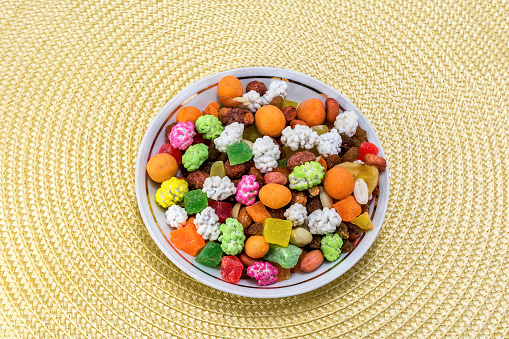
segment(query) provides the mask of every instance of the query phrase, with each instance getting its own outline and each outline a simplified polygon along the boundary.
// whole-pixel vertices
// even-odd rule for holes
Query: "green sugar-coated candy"
[[[330,261],[334,261],[339,258],[341,252],[341,248],[343,244],[342,238],[337,234],[328,234],[321,239],[321,249],[326,260]]]
[[[247,143],[242,141],[238,143],[233,144],[226,147],[226,152],[231,165],[235,165],[244,163],[252,159],[253,154],[250,147]]]
[[[184,194],[185,211],[189,214],[198,213],[205,209],[208,205],[208,199],[206,194],[200,189],[196,189],[198,190],[193,190],[188,192]]]
[[[282,266],[282,267],[287,269],[292,268],[297,264],[299,257],[303,251],[299,247],[289,244],[288,247],[283,247],[278,245],[270,244],[269,250],[267,254],[262,258],[265,260],[271,262],[275,262]]]
[[[214,139],[218,137],[224,129],[224,128],[218,118],[212,115],[201,115],[196,121],[195,125],[197,132],[203,134],[204,139]]]
[[[226,175],[223,161],[217,161],[213,163],[210,170],[210,177],[217,176],[221,178],[222,178]]]
[[[182,162],[185,168],[189,171],[194,171],[198,169],[208,157],[208,147],[204,144],[196,144],[188,147],[185,153],[182,157]]]
[[[218,266],[221,262],[222,258],[224,254],[221,248],[220,244],[213,241],[209,241],[199,252],[195,259],[199,263],[205,265],[205,266],[214,267]]]

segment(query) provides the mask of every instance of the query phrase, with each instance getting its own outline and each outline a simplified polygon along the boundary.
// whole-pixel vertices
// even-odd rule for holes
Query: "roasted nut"
[[[327,168],[330,169],[337,165],[341,163],[341,158],[336,153],[325,158],[327,164]]]
[[[275,172],[283,174],[287,179],[288,182],[289,180],[290,171],[285,167],[277,167],[272,170],[272,172]]]
[[[314,197],[320,194],[320,188],[317,186],[315,186],[308,189],[308,194],[312,197]]]
[[[324,258],[323,254],[321,250],[312,250],[314,251],[309,252],[304,258],[301,264],[300,269],[305,272],[311,272],[315,270],[323,263],[324,259]]]
[[[225,162],[225,171],[227,176],[231,179],[237,179],[241,177],[248,169],[250,165],[250,162],[231,166],[229,160]]]
[[[359,154],[359,148],[357,147],[351,147],[341,158],[341,162],[353,162],[358,158]]]
[[[282,109],[282,112],[285,117],[287,123],[295,119],[297,115],[297,111],[295,107],[291,106],[287,106]]]
[[[296,203],[306,206],[307,202],[307,197],[305,193],[292,190],[291,189],[292,199],[290,203],[290,204],[294,204]]]
[[[326,118],[329,123],[334,123],[339,113],[339,108],[340,110],[339,104],[336,99],[331,98],[327,98],[325,101],[326,114]]]
[[[237,219],[242,225],[244,229],[248,228],[252,223],[253,220],[247,211],[246,207],[242,207],[239,212]]]
[[[364,158],[365,163],[368,165],[374,166],[375,167],[380,171],[381,171],[385,170],[386,166],[386,160],[383,158],[379,156],[371,154],[366,154]]]
[[[308,126],[309,128],[308,124],[301,120],[295,119],[294,119],[290,121],[290,126],[292,129],[295,128],[296,125],[301,125]]]
[[[254,122],[254,116],[250,111],[238,108],[232,108],[224,107],[219,111],[218,118],[223,125],[228,125],[234,122],[240,123],[246,125],[252,125]]]
[[[273,98],[269,104],[275,106],[281,110],[283,106],[284,101],[283,97],[279,96],[277,96]]]
[[[290,239],[290,243],[298,247],[302,247],[305,246],[311,242],[313,238],[312,234],[307,230],[305,228],[300,227],[293,229],[291,232]]]
[[[292,155],[287,161],[287,167],[290,172],[296,167],[305,164],[306,162],[315,161],[316,159],[316,155],[315,155],[309,151],[305,151],[301,152],[298,152]]]
[[[238,98],[234,98],[226,96],[224,96],[219,98],[219,102],[225,107],[230,108],[245,108],[246,106],[245,102],[242,100],[238,100]]]
[[[247,93],[253,90],[257,92],[262,96],[266,93],[267,89],[265,84],[263,82],[257,81],[252,81],[248,83],[246,87],[246,93]]]
[[[256,180],[261,187],[264,183],[264,176],[255,166],[251,166],[248,172],[249,175],[254,175],[256,178]]]
[[[267,184],[272,183],[276,184],[285,185],[288,183],[288,177],[287,177],[281,173],[277,172],[270,172],[264,175],[264,183]]]
[[[241,262],[245,267],[248,267],[252,265],[256,262],[260,262],[263,260],[259,259],[254,259],[248,256],[247,254],[243,253],[239,255],[239,259]]]
[[[209,177],[209,174],[203,171],[199,170],[198,170],[188,174],[187,179],[187,181],[191,187],[191,188],[196,189],[202,189],[205,179]]]

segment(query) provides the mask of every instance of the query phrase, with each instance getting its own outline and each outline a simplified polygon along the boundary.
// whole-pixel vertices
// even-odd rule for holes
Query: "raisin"
[[[341,162],[354,162],[357,158],[359,155],[359,148],[357,147],[352,147],[347,151],[345,152],[341,158]]]
[[[276,209],[267,208],[268,211],[272,218],[278,219],[282,219],[286,218],[284,216],[285,210],[284,208]]]
[[[341,158],[336,153],[325,158],[328,170],[339,164],[340,162],[341,164]]]
[[[283,97],[279,96],[277,96],[273,98],[269,104],[275,106],[281,110],[283,106],[284,101]]]
[[[306,206],[307,202],[307,197],[305,193],[297,191],[291,190],[292,199],[291,200],[291,204],[295,204],[296,203]]]
[[[343,243],[341,249],[341,253],[346,253],[350,252],[354,250],[354,246],[350,240],[346,239],[347,240],[343,240]]]
[[[256,180],[260,186],[261,187],[264,183],[264,175],[255,167],[253,166],[249,169],[248,174],[250,175],[254,175],[256,178]]]
[[[308,215],[315,211],[323,208],[320,197],[319,196],[315,196],[309,201],[306,207],[307,209]]]
[[[349,237],[349,233],[348,228],[344,222],[343,221],[337,229],[336,228],[336,233],[343,239],[348,239]]]
[[[263,235],[263,229],[264,227],[262,223],[254,223],[247,228],[247,233],[250,235]]]
[[[216,161],[221,154],[221,152],[220,151],[216,149],[215,145],[212,142],[209,146],[208,153],[209,155],[208,160],[211,161]]]
[[[313,235],[313,237],[311,243],[309,245],[310,248],[313,249],[320,249],[321,247],[321,243],[322,235]]]
[[[200,166],[199,170],[203,171],[209,174],[210,172],[210,170],[214,162],[212,161],[206,161]]]

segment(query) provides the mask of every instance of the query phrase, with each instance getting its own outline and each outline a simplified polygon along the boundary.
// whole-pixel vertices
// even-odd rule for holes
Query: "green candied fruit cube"
[[[283,103],[283,108],[287,107],[288,106],[292,106],[296,108],[298,107],[298,103],[293,101],[288,100],[284,100]]]
[[[200,189],[196,189],[198,190],[193,190],[188,192],[184,194],[185,211],[189,214],[198,213],[205,209],[208,205],[208,199],[206,194]]]
[[[264,260],[272,262],[275,262],[283,267],[287,269],[292,268],[297,264],[299,257],[303,251],[299,247],[289,244],[288,247],[283,247],[278,245],[270,244],[268,253],[263,257]]]
[[[323,134],[328,133],[328,127],[325,125],[316,125],[318,126],[313,126],[310,128],[318,134],[318,135],[322,135]]]
[[[210,175],[211,177],[216,176],[218,176],[222,178],[225,176],[226,176],[225,169],[223,161],[217,161],[213,163],[210,170]]]
[[[246,142],[242,141],[241,142],[226,146],[226,152],[231,165],[235,165],[240,164],[247,162],[252,158],[253,154],[249,146]]]
[[[284,247],[288,246],[290,238],[292,227],[292,222],[288,220],[277,219],[273,218],[266,218],[263,223],[263,235],[266,242],[283,246]]]
[[[213,241],[209,241],[200,251],[194,260],[199,263],[206,266],[210,267],[214,267],[218,266],[221,262],[224,254],[221,248],[221,245]]]
[[[287,159],[282,159],[277,161],[278,166],[276,167],[282,168],[287,167]]]
[[[258,132],[254,124],[250,126],[245,128],[243,134],[243,139],[245,139],[254,143],[258,138],[262,138],[264,136],[259,132]]]

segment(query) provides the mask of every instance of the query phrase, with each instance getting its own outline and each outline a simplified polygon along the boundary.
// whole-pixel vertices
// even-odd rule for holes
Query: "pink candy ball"
[[[172,128],[168,138],[172,147],[182,150],[185,150],[188,146],[192,144],[193,138],[196,134],[195,129],[194,131],[195,125],[191,120],[187,122],[179,122]]]
[[[244,175],[239,183],[237,187],[236,200],[242,204],[249,206],[255,202],[258,191],[259,185],[254,175]]]

